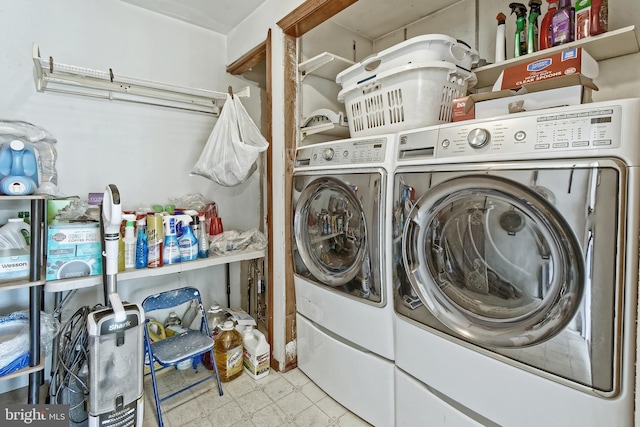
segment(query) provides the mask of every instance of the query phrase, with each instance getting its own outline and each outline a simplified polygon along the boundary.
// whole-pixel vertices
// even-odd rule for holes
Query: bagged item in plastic
[[[0,316],[0,377],[12,373],[29,365],[29,316],[27,310],[13,312],[6,316]],[[40,340],[41,344],[41,348],[47,355],[51,354],[53,347],[53,339],[60,330],[60,324],[53,316],[44,312],[41,312],[40,322],[41,328]]]
[[[192,209],[198,211],[202,211],[207,203],[203,195],[199,193],[189,193],[182,196],[173,198],[169,198],[169,200],[174,206],[179,207],[185,209]]]
[[[266,247],[267,243],[265,235],[255,228],[242,232],[232,230],[223,232],[210,238],[210,250],[218,254],[226,254],[232,252],[246,250],[262,250]]]
[[[268,147],[268,143],[246,111],[239,98],[228,94],[226,102],[209,138],[196,164],[192,170],[190,175],[199,175],[207,178],[223,186],[235,186],[245,181],[256,169],[255,163],[260,152],[265,151]]]
[[[57,191],[57,174],[56,165],[57,153],[55,145],[57,139],[46,130],[30,123],[22,121],[16,121],[0,120],[0,145],[6,142],[10,142],[14,140],[19,140],[26,143],[30,143],[37,151],[38,155],[38,167],[40,172],[39,187],[36,193],[43,194],[56,194],[51,191]]]

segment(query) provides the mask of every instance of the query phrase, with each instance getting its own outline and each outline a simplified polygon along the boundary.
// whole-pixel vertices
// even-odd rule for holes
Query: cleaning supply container
[[[234,327],[233,321],[228,320],[223,324],[221,334],[215,339],[214,346],[214,356],[220,379],[223,382],[228,382],[240,376],[243,370],[243,339],[241,334]]]
[[[450,62],[442,61],[428,61],[407,63],[384,71],[345,87],[338,94],[338,102],[344,102],[347,114],[350,137],[356,137],[374,135],[451,122],[453,117],[453,100],[465,96],[468,88],[474,85],[477,80],[473,72],[467,71]]]
[[[268,375],[270,371],[270,347],[263,333],[256,329],[251,325],[247,325],[242,333],[244,350],[243,355],[243,361],[244,371],[249,374],[255,381]]]

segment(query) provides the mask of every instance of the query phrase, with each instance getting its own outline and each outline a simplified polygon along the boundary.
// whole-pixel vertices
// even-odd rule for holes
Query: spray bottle
[[[552,19],[557,9],[558,4],[557,0],[546,0],[548,4],[548,10],[541,21],[539,35],[540,36],[539,43],[539,49],[541,50],[549,48],[552,46]]]
[[[495,63],[497,63],[506,60],[506,17],[501,11],[496,17],[498,23],[496,35],[495,56]]]
[[[189,215],[179,215],[175,217],[177,221],[182,224],[182,235],[178,239],[178,243],[182,262],[194,260],[198,258],[198,241],[194,233],[190,224],[193,218]]]
[[[206,221],[204,213],[203,215],[199,215],[199,219],[200,225],[199,233],[197,235],[199,248],[198,253],[199,258],[209,258],[209,248],[208,231],[208,227],[206,227]]]
[[[163,215],[163,223],[165,227],[165,234],[163,252],[163,263],[166,265],[181,263],[181,255],[179,245],[176,234],[176,217],[172,215]]]
[[[140,218],[137,223],[136,251],[135,267],[138,269],[147,268],[148,262],[148,240],[147,233],[146,218]]]
[[[527,54],[527,42],[526,38],[527,32],[527,9],[525,5],[521,3],[514,3],[516,2],[508,4],[512,11],[511,14],[515,13],[517,17],[516,22],[516,28],[514,40],[514,57],[518,57]]]
[[[535,52],[539,50],[538,40],[539,34],[538,18],[541,14],[541,8],[542,0],[530,0],[529,3],[530,11],[528,21],[527,51],[527,53],[531,53]]]

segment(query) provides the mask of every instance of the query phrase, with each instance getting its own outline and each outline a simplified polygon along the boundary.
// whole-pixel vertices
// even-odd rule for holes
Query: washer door
[[[527,346],[547,340],[562,330],[574,315],[580,304],[584,269],[579,243],[564,218],[544,196],[516,182],[498,176],[465,175],[442,182],[425,193],[410,210],[404,230],[403,247],[403,261],[412,286],[429,311],[443,324],[469,341],[483,346],[506,347]]]
[[[307,185],[301,193],[296,206],[294,221],[294,235],[298,253],[307,270],[320,282],[334,287],[344,285],[361,272],[367,252],[367,231],[364,210],[353,189],[340,180],[329,177],[322,177],[314,180]]]

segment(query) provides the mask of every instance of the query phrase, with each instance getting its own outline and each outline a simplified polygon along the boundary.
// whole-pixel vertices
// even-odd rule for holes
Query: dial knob
[[[334,156],[334,150],[331,148],[325,148],[322,154],[324,159],[327,160],[331,160]]]
[[[487,129],[477,128],[469,132],[467,138],[469,145],[473,148],[480,148],[486,145],[490,140],[490,134]]]

